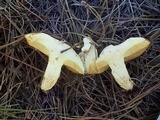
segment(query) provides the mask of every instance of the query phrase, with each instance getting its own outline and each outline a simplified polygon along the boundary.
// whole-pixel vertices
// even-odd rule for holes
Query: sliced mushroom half
[[[133,37],[135,38],[130,38],[125,41],[124,42],[120,44],[115,46],[111,45],[104,48],[96,62],[96,64],[98,71],[104,71],[108,68],[110,67],[111,69],[112,74],[114,77],[116,81],[120,86],[126,90],[131,90],[133,87],[133,81],[132,81],[126,68],[125,61],[128,61],[133,59],[139,56],[149,47],[150,43],[149,41],[144,38],[140,37]]]
[[[60,75],[61,71],[61,67],[64,65],[69,69],[75,73],[84,74],[84,69],[83,64],[78,54],[68,45],[63,41],[60,41],[52,37],[47,34],[43,33],[31,33],[26,35],[25,36],[25,37],[29,45],[40,51],[49,57],[48,62],[47,68],[46,68],[43,79],[42,78],[41,89],[45,91],[46,91],[50,89],[54,86],[58,79]],[[67,49],[69,50],[66,50]],[[64,51],[65,50],[67,51]],[[65,52],[62,52],[63,51]]]

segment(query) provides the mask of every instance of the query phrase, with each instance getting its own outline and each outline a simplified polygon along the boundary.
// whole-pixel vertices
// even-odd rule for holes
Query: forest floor
[[[155,120],[160,111],[160,0],[88,0],[84,1],[80,0],[0,0],[0,119],[15,119],[38,120],[57,120],[61,119],[66,120],[135,120]],[[84,35],[89,35],[99,46],[97,49],[99,54],[103,48],[111,44],[116,45],[121,43],[131,37],[144,37],[152,43],[147,50],[139,57],[133,60],[126,62],[127,69],[131,77],[135,84],[134,89],[130,91],[126,91],[119,86],[115,81],[109,69],[102,73],[97,75],[79,75],[71,72],[64,67],[62,69],[61,75],[56,84],[52,89],[45,93],[40,88],[41,83],[48,61],[48,57],[42,53],[27,44],[27,43],[23,35],[35,32],[44,32],[51,35],[60,40],[65,40],[72,45],[82,41]],[[74,49],[77,53],[81,50],[78,49]]]

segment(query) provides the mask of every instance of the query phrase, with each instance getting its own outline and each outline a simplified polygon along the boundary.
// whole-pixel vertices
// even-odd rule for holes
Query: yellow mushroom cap
[[[76,52],[68,45],[65,42],[61,41],[58,40],[52,37],[47,34],[43,33],[31,33],[26,35],[25,36],[25,37],[29,45],[40,51],[48,56],[49,58],[48,64],[45,72],[44,77],[42,81],[41,88],[42,89],[45,91],[51,89],[57,81],[58,77],[59,78],[62,65],[64,65],[69,69],[74,72],[81,74],[84,74],[84,69],[83,64],[80,58]],[[62,52],[60,52],[64,50],[66,50],[66,51]],[[68,49],[69,47],[70,49]]]

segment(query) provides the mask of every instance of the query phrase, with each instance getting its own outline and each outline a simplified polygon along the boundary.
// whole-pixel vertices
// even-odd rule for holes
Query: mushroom
[[[104,48],[96,62],[96,64],[98,71],[105,71],[109,66],[111,69],[112,75],[113,75],[116,81],[120,86],[126,90],[132,90],[134,82],[132,81],[127,70],[124,62],[131,60],[139,56],[149,47],[150,43],[149,41],[144,38],[140,37],[133,37],[135,38],[130,38],[125,41],[122,43],[118,45],[114,46],[115,45],[110,45],[105,48]]]
[[[60,41],[52,37],[47,34],[43,33],[31,33],[26,35],[25,36],[25,37],[29,45],[37,49],[49,57],[48,64],[44,74],[44,76],[42,80],[41,87],[42,90],[46,91],[50,89],[54,86],[58,79],[60,75],[61,69],[62,66],[64,65],[70,70],[76,73],[83,74],[84,74],[84,69],[83,64],[78,54],[68,45],[63,41]]]
[[[98,72],[96,66],[96,60],[98,56],[96,46],[95,48],[95,44],[91,37],[87,37],[87,36],[83,38],[83,41],[84,45],[81,49],[81,53],[79,54],[83,62],[85,71],[85,74],[97,74]]]

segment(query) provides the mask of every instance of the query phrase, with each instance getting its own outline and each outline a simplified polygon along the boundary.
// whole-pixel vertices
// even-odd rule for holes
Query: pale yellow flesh
[[[133,37],[135,38],[130,38],[125,41],[122,43],[118,45],[120,50],[125,51],[124,58],[125,62],[128,61],[129,61],[139,56],[144,52],[145,52],[148,47],[149,47],[150,43],[149,41],[144,38],[140,37]],[[99,57],[96,62],[96,65],[99,72],[103,72],[109,68],[109,66],[105,58],[106,58],[106,56],[105,51],[104,53],[105,47],[101,53],[100,53]],[[106,49],[108,47],[107,45]]]
[[[130,38],[125,41],[117,46],[121,47],[119,48],[122,49],[124,51],[126,51],[124,57],[126,62],[127,61],[131,60],[139,56],[144,52],[145,52],[148,47],[149,47],[150,43],[149,41],[144,38],[140,37],[133,37],[135,38]]]
[[[43,33],[29,33],[31,34],[26,34],[25,37],[29,45],[35,48],[36,49],[37,49],[46,55],[49,56],[49,55],[51,51],[51,50],[55,50],[56,52],[58,45],[59,47],[60,41],[52,37],[47,34]]]
[[[120,51],[118,47],[116,46],[111,45],[109,46],[105,49],[105,53],[107,54],[106,59],[108,64],[111,69],[112,74],[114,77],[116,81],[120,86],[126,90],[131,90],[133,87],[133,82],[131,80],[128,72],[124,62],[124,52]]]
[[[85,54],[85,63],[87,71],[87,74],[97,74],[96,62],[97,56],[97,49],[96,51],[95,46],[92,45],[90,51]]]
[[[75,73],[82,74],[84,74],[84,69],[83,64],[79,56],[73,49],[71,49],[67,50],[67,51],[63,53],[62,58],[64,61],[64,65],[70,70]]]
[[[119,45],[115,46],[111,45],[106,47],[101,53],[99,57],[96,62],[97,67],[98,71],[104,71],[110,67],[112,72],[112,74],[119,85],[126,90],[131,90],[133,87],[133,83],[130,78],[125,65],[124,62],[135,58],[142,54],[149,46],[150,44],[150,42],[145,39],[141,37],[134,37],[136,38],[132,38],[128,39],[124,42]]]
[[[89,37],[84,37],[83,39],[84,45],[81,50],[83,52],[83,56],[82,60],[83,59],[82,61],[84,62],[84,66],[86,70],[86,74],[97,74],[96,62],[97,56],[98,58],[97,52],[97,48],[96,50],[94,43],[93,45],[93,40]]]
[[[120,56],[118,56],[118,59],[113,59],[116,61],[112,61],[110,65],[109,63],[109,65],[111,69],[112,74],[114,77],[116,81],[123,89],[127,90],[131,90],[133,89],[133,85],[134,85],[133,81],[131,81],[131,79],[127,70],[126,66],[124,62],[124,58]],[[116,69],[115,67],[116,64]]]
[[[60,75],[61,71],[61,67],[62,67],[64,62],[57,53],[56,57],[55,55],[52,56],[51,54],[49,58],[47,67],[45,71],[44,76],[41,83],[41,89],[44,91],[50,90],[56,83]]]
[[[93,41],[92,38],[86,36],[86,37],[83,38],[83,42],[84,44],[82,48],[81,47],[81,51],[85,53],[85,52],[89,52],[91,47],[91,42]]]
[[[52,88],[55,84],[60,76],[61,68],[64,65],[70,70],[75,73],[84,74],[84,69],[86,69],[88,75],[89,74],[96,74],[104,72],[104,71],[110,67],[113,75],[116,81],[120,86],[126,90],[129,90],[133,88],[133,83],[131,80],[127,70],[124,62],[135,58],[142,54],[148,47],[150,44],[150,42],[143,38],[139,37],[127,39],[126,41],[116,46],[111,45],[105,48],[101,53],[98,59],[97,56],[97,51],[94,45],[89,43],[93,41],[92,40],[92,39],[88,37],[83,38],[84,43],[84,47],[82,49],[84,61],[82,62],[79,56],[72,48],[64,52],[60,52],[67,49],[71,47],[70,46],[61,41],[58,40],[44,33],[31,33],[31,34],[24,35],[29,45],[37,49],[46,55],[49,56],[49,60],[43,79],[41,85],[41,90],[42,88],[45,92],[46,91]]]
[[[71,47],[62,41],[60,41],[44,33],[32,33],[30,34],[25,35],[25,37],[29,45],[37,49],[48,56],[49,57],[49,61],[41,84],[41,89],[43,89],[45,91],[50,89],[54,86],[57,81],[59,77],[62,65],[64,65],[70,70],[76,73],[83,74],[84,74],[84,69],[83,64],[80,58],[77,54],[72,48],[68,50],[67,49]],[[63,51],[65,52],[60,52]]]
[[[57,53],[57,52],[65,50],[67,51],[62,53],[62,56],[64,61],[64,65],[69,66],[67,67],[72,69],[72,72],[74,72],[78,73],[83,74],[84,68],[83,69],[83,64],[77,53],[68,45],[62,41],[60,41],[52,37],[47,34],[43,33],[33,33],[25,35],[25,37],[29,45],[37,49],[48,56],[49,56],[51,52],[53,53]],[[68,50],[65,49],[68,49],[69,47],[70,49]]]

